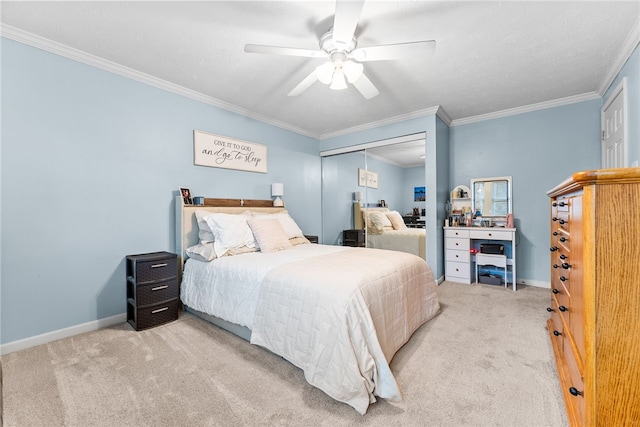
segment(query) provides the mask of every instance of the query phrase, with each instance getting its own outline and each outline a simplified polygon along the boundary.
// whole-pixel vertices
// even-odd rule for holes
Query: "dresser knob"
[[[552,293],[557,294],[559,293],[558,289],[555,289],[555,287],[552,291]]]
[[[549,312],[553,312],[554,310],[552,308],[548,307],[545,309]]]
[[[564,223],[565,225],[566,221],[561,219],[560,221],[559,219],[559,224],[563,225]]]
[[[580,396],[584,394],[578,390],[574,387],[570,387],[569,390],[570,394],[574,396]]]
[[[557,330],[553,331],[554,336],[559,336],[563,335],[558,331]]]
[[[568,269],[572,266],[570,264],[566,263],[562,263],[562,268],[564,269]]]
[[[553,202],[552,205],[554,207],[556,207],[558,204],[555,202]]]
[[[553,264],[553,268],[557,269],[558,267],[559,269],[559,265],[555,264]]]
[[[569,310],[564,306],[559,306],[559,310],[562,312],[565,312]]]
[[[560,280],[563,282],[566,282],[564,281],[569,280],[564,276],[560,276]]]
[[[567,258],[567,256],[563,254],[558,257],[563,260]]]
[[[559,249],[555,246],[551,246],[553,247],[550,247],[550,251],[553,252],[558,250]]]
[[[557,220],[558,222],[558,218],[554,217],[552,217],[552,221],[556,222]]]
[[[558,234],[559,233],[555,231],[551,234],[554,236],[557,236]]]
[[[568,204],[564,202],[560,202],[559,205],[561,207],[565,206],[566,205]]]
[[[564,237],[560,237],[559,240],[561,242],[566,242],[568,239]]]

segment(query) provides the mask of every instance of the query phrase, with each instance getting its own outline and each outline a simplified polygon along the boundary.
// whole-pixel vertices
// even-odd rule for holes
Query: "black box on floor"
[[[501,285],[503,284],[502,279],[501,277],[488,275],[481,275],[478,277],[479,283],[483,284],[496,285]]]

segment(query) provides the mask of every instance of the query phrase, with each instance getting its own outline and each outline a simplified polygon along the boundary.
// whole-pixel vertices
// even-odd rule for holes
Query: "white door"
[[[621,83],[616,89],[601,110],[602,142],[602,168],[618,168],[627,167],[626,154],[627,149],[626,134],[626,95],[625,91],[626,83],[626,78]]]

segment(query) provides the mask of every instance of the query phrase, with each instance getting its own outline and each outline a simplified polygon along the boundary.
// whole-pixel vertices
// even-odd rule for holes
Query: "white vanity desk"
[[[507,277],[511,276],[513,291],[516,291],[516,228],[492,227],[444,227],[445,247],[445,280],[455,282],[469,284],[477,280],[476,257],[485,254],[471,254],[469,249],[474,248],[479,249],[479,245],[485,241],[495,242],[499,241],[510,242],[510,245],[505,244],[505,257],[502,257],[509,273],[505,272],[505,286]],[[491,264],[500,266],[498,262]]]

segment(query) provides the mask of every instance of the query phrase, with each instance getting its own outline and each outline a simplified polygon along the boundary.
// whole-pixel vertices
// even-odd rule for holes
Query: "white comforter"
[[[191,260],[186,264],[182,287],[182,300],[188,306],[252,329],[251,342],[264,347],[285,358],[302,369],[308,382],[324,391],[337,400],[347,403],[363,414],[376,396],[397,401],[401,396],[389,365],[392,357],[418,327],[436,314],[439,307],[433,277],[423,259],[401,252],[319,245],[298,245],[290,250],[269,254],[255,253],[223,258],[207,264]],[[213,281],[207,285],[202,279],[207,276]]]
[[[407,229],[391,230],[384,231],[380,234],[375,234],[369,233],[367,236],[367,247],[381,249],[385,249],[405,252],[414,254],[426,260],[426,230],[422,228],[405,228]]]

